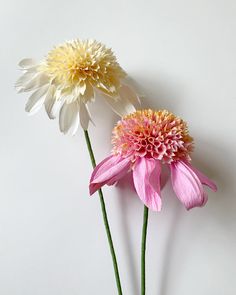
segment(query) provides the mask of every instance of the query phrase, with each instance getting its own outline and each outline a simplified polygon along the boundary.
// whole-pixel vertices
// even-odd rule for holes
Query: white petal
[[[57,113],[62,103],[62,101],[58,99],[56,93],[56,89],[54,85],[51,85],[47,93],[44,104],[46,112],[47,112],[49,118],[51,119],[55,119]]]
[[[48,90],[48,85],[44,86],[35,91],[29,98],[27,102],[25,107],[25,111],[31,113],[31,114],[34,113],[39,110],[39,109],[42,105],[44,101],[45,97],[44,96]]]
[[[70,131],[71,129],[71,134],[72,136],[76,134],[75,133],[77,132],[79,126],[80,120],[79,115],[77,115],[72,125]]]
[[[93,87],[90,83],[86,83],[86,88],[84,93],[82,97],[84,102],[87,103],[88,101],[92,101],[94,98],[94,91]]]
[[[140,100],[137,94],[127,85],[123,84],[123,86],[122,84],[119,90],[119,93],[121,97],[121,98],[126,99],[131,102],[134,106],[140,105]]]
[[[36,61],[30,58],[26,58],[24,59],[19,62],[19,66],[24,69],[27,69],[33,67],[37,65]]]
[[[16,89],[21,90],[20,88],[23,87],[34,77],[35,73],[36,72],[27,72],[25,73],[21,76],[19,78],[16,82],[15,85]]]
[[[135,91],[138,97],[140,98],[144,98],[147,96],[144,93],[143,89],[141,87],[141,85],[140,85],[134,80],[129,76],[128,75],[123,79],[121,80],[123,81],[125,85],[127,85],[131,86],[132,89],[135,89]]]
[[[26,92],[31,91],[40,87],[44,85],[49,83],[50,82],[48,77],[45,74],[41,73],[40,73],[27,83],[25,86],[21,88],[19,92]]]
[[[68,103],[66,104],[69,104],[73,102],[78,95],[76,91],[75,92],[75,88],[70,94],[60,92],[60,99],[66,102]]]
[[[25,70],[30,73],[30,72],[33,73],[37,73],[38,71],[38,65],[35,66],[27,69],[25,69]]]
[[[83,81],[82,80],[77,88],[78,92],[78,94],[84,95],[86,88],[86,83]]]
[[[80,123],[83,129],[86,130],[88,129],[89,122],[90,120],[90,116],[87,105],[83,102],[81,100],[80,105],[79,113],[80,117]]]
[[[62,107],[60,111],[59,120],[60,131],[64,133],[67,133],[69,130],[78,119],[79,113],[79,104],[77,100],[76,100],[73,102],[68,104],[65,102]]]
[[[135,112],[136,109],[135,108],[127,99],[116,98],[110,97],[106,95],[104,95],[102,96],[106,99],[105,100],[110,106],[114,112],[118,114],[118,115],[122,117],[128,114]]]

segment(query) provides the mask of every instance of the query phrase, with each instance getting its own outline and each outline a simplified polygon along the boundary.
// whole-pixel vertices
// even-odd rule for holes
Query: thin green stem
[[[148,222],[148,209],[144,204],[143,219],[142,237],[141,248],[141,295],[145,295],[146,289],[146,280],[145,265],[145,261],[146,243],[147,230]]]
[[[120,295],[122,295],[122,291],[120,279],[118,266],[114,247],[113,243],[109,224],[106,209],[105,203],[102,190],[100,189],[98,192],[100,200],[100,202],[103,218],[104,223],[106,231],[108,241],[112,258],[116,282],[118,293]],[[89,135],[87,130],[85,130],[84,133],[88,150],[93,168],[97,167],[96,166],[96,163]]]

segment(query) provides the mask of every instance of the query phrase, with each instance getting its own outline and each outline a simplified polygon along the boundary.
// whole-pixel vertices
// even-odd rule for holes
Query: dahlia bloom
[[[88,107],[88,103],[94,101],[96,92],[101,94],[113,110],[121,116],[129,113],[135,111],[134,105],[139,101],[137,96],[127,85],[123,84],[123,80],[126,76],[126,74],[117,61],[111,49],[107,48],[102,44],[94,40],[80,40],[78,39],[69,41],[54,48],[49,52],[44,60],[37,62],[31,59],[23,59],[19,64],[24,73],[16,82],[16,87],[19,92],[27,92],[34,91],[28,100],[25,110],[30,113],[35,113],[43,104],[50,119],[54,119],[60,109],[59,120],[60,129],[63,133],[67,133],[71,129],[74,134],[80,124],[86,130],[91,119]]]
[[[214,191],[218,190],[216,186],[212,181],[191,165],[190,153],[193,151],[193,138],[189,136],[187,125],[183,120],[166,110],[154,111],[150,110],[140,110],[126,116],[119,121],[113,130],[112,139],[113,148],[112,154],[97,165],[92,174],[90,181],[90,193],[91,195],[105,184],[112,185],[131,171],[133,178],[134,186],[139,197],[144,204],[149,208],[155,211],[160,211],[162,205],[160,179],[162,165],[166,165],[170,168],[171,180],[173,189],[177,197],[184,205],[188,209],[205,205],[207,199],[207,195],[203,189],[203,184],[209,187]]]

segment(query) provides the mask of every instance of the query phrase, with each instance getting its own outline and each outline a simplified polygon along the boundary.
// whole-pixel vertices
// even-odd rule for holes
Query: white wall
[[[23,110],[28,95],[17,95],[12,87],[18,76],[17,63],[23,57],[42,58],[53,45],[72,38],[95,38],[112,47],[122,65],[147,96],[142,104],[156,108],[167,108],[187,120],[195,142],[194,164],[218,183],[219,191],[216,195],[209,191],[209,201],[206,207],[187,212],[178,201],[168,184],[163,193],[164,205],[162,213],[151,213],[148,231],[147,260],[147,295],[212,295],[235,295],[236,260],[235,256],[236,242],[235,228],[236,192],[235,170],[236,130],[236,2],[232,0],[165,0],[141,1],[137,0],[63,1],[2,0],[0,20],[1,45],[0,49],[1,69],[0,147],[0,295],[39,295],[116,294],[112,265],[101,216],[98,197],[89,198],[87,189],[91,168],[81,129],[74,138],[60,134],[57,122],[48,120],[44,111],[30,118]],[[124,180],[118,188],[104,188],[108,213],[118,257],[124,294],[139,294],[140,242],[143,206],[133,191],[126,187]],[[96,104],[92,109],[97,126],[90,129],[97,160],[102,160],[110,151],[110,135],[113,125],[118,118],[103,104]]]

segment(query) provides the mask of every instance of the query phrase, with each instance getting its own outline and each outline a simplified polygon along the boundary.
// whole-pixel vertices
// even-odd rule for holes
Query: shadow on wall
[[[179,105],[181,101],[181,98],[183,94],[183,86],[180,81],[177,81],[176,77],[166,77],[164,73],[159,74],[163,79],[157,78],[152,80],[145,77],[137,77],[138,80],[143,82],[141,84],[135,80],[130,77],[126,79],[127,81],[139,95],[141,100],[141,108],[163,109],[167,109],[173,111],[174,105]],[[152,99],[156,97],[156,102]],[[170,84],[170,79],[171,81],[171,87]],[[167,83],[167,79],[168,81],[168,86]]]
[[[165,242],[164,253],[162,253],[162,262],[161,273],[157,274],[159,278],[159,290],[158,294],[167,295],[171,295],[172,291],[168,289],[170,282],[170,276],[173,258],[177,255],[181,255],[183,260],[189,258],[183,253],[176,253],[176,247],[184,237],[181,233],[182,226],[186,227],[186,218],[188,218],[187,231],[186,247],[191,253],[192,242],[197,239],[200,235],[203,228],[207,228],[209,224],[215,228],[211,229],[222,227],[228,240],[232,234],[232,228],[236,227],[235,214],[235,192],[230,191],[230,183],[233,184],[234,177],[227,172],[228,163],[219,158],[218,154],[223,154],[220,148],[205,142],[209,150],[214,147],[214,152],[206,158],[206,154],[195,153],[193,163],[197,168],[216,181],[219,189],[217,193],[213,193],[207,188],[204,189],[208,192],[209,200],[206,206],[201,209],[197,208],[188,212],[182,209],[182,205],[168,206],[172,212],[168,215],[172,215],[170,228]],[[118,184],[120,198],[118,198],[120,205],[120,211],[122,215],[122,225],[128,260],[129,272],[132,282],[133,294],[139,294],[139,277],[140,275],[135,262],[135,256],[132,244],[129,224],[130,206],[135,206],[135,202],[140,202],[139,197],[135,198],[133,184],[131,174]],[[222,275],[226,275],[224,269],[222,268]],[[169,198],[168,202],[172,202]],[[189,215],[192,214],[191,219]],[[201,210],[200,212],[196,210]]]
[[[197,238],[200,234],[203,227],[209,224],[215,228],[221,227],[224,230],[226,238],[230,241],[230,237],[232,230],[236,226],[235,213],[236,204],[235,191],[232,191],[232,185],[235,181],[235,175],[231,175],[228,167],[233,165],[229,158],[225,157],[228,153],[220,144],[220,142],[208,142],[207,139],[202,139],[195,144],[200,147],[192,154],[193,161],[193,165],[209,177],[215,181],[218,187],[218,192],[214,193],[207,188],[205,188],[209,196],[209,200],[205,208],[201,210],[200,214],[193,214],[192,218],[188,219],[188,238],[186,247],[190,247],[191,253],[192,240]],[[175,253],[175,247],[181,237],[178,233],[187,214],[191,214],[192,211],[188,212],[181,209],[181,206],[171,206],[172,221],[169,230],[168,236],[165,243],[165,249],[161,271],[158,275],[160,282],[159,290],[158,294],[165,295],[171,295],[168,289],[170,274],[172,267],[172,258],[176,255],[180,255]],[[119,199],[122,217],[122,223],[124,236],[126,245],[127,255],[129,259],[129,272],[132,280],[133,294],[139,294],[139,271],[136,266],[128,224],[128,215],[129,215],[127,203],[140,202],[140,200],[135,198],[128,200],[123,200],[130,195],[133,197],[133,184],[131,174],[127,178],[120,181],[118,185],[119,191],[122,195]],[[173,99],[178,104],[178,96],[176,91],[172,94],[170,88],[164,96],[164,91],[161,91],[165,85],[161,88],[159,82],[149,83],[151,89],[158,89],[156,95],[159,106],[155,105],[147,96],[143,101],[143,107],[160,108],[168,108],[173,106]],[[142,94],[141,86],[134,81],[131,81],[132,87]],[[130,193],[124,192],[127,186]],[[222,267],[222,276],[226,276]],[[188,258],[183,255],[183,260]]]
[[[130,216],[130,212],[129,208],[137,207],[135,206],[140,204],[140,199],[135,197],[135,191],[132,178],[132,174],[128,173],[126,177],[119,181],[117,185],[118,190],[120,197],[119,195],[118,201],[122,218],[120,219],[123,232],[125,247],[127,254],[126,256],[128,260],[128,274],[132,283],[133,294],[140,294],[139,279],[140,275],[139,274],[139,270],[136,261],[135,252],[133,248],[134,246],[132,243],[132,236],[131,232],[132,228],[129,217]]]
[[[205,207],[199,213],[195,211],[193,217],[188,219],[187,230],[185,227],[185,235],[189,238],[185,240],[186,246],[189,250],[188,253],[195,253],[190,249],[193,247],[194,241],[198,241],[198,238],[204,228],[209,228],[208,231],[213,235],[208,238],[211,242],[215,243],[216,233],[221,228],[225,239],[231,244],[232,237],[236,224],[235,214],[236,202],[235,196],[236,192],[232,190],[232,185],[235,180],[235,176],[230,174],[228,167],[233,164],[223,156],[228,153],[221,148],[218,141],[216,144],[205,141],[202,145],[207,153],[198,152],[193,154],[193,162],[195,167],[202,171],[217,183],[218,188],[218,192],[216,193],[211,192],[208,188],[204,189],[208,192],[209,200]],[[186,213],[174,207],[172,224],[167,238],[165,255],[163,263],[161,278],[160,294],[165,295],[169,295],[171,294],[168,288],[170,281],[169,279],[172,265],[172,259],[174,255],[180,255],[182,260],[188,260],[188,256],[183,253],[175,253],[175,247],[181,237],[177,234],[182,226],[184,217]],[[222,281],[226,280],[226,276],[224,268],[220,264],[218,268],[222,275]],[[214,290],[214,282],[211,289]],[[192,209],[196,210],[200,209]]]

